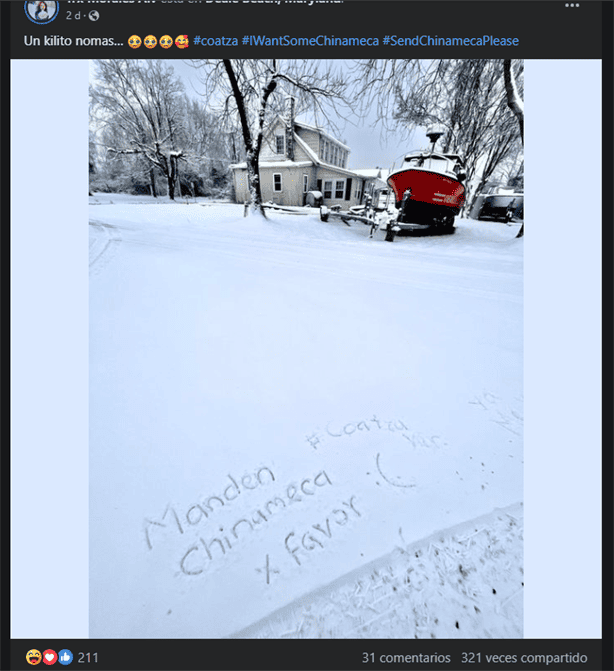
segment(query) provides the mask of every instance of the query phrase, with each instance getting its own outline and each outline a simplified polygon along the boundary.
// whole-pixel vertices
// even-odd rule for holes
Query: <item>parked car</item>
[[[511,187],[492,186],[486,192],[477,217],[480,220],[487,218],[506,221],[511,221],[514,217],[523,219],[524,194]]]

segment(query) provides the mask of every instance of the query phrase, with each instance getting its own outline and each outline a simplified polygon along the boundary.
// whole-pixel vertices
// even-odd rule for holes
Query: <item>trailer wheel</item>
[[[455,219],[453,215],[449,215],[446,219],[446,220],[443,227],[443,232],[449,234],[451,234],[455,232],[454,223]]]
[[[395,237],[395,231],[392,224],[389,224],[386,228],[386,232],[385,241],[389,242],[393,242]]]
[[[327,207],[325,206],[321,206],[320,209],[320,217],[321,221],[326,222],[328,221],[329,215],[329,211]]]

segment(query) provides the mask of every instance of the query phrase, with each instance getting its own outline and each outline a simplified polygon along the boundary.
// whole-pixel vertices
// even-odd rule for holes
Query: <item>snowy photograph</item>
[[[90,637],[95,638],[396,638],[523,638],[523,398],[524,62],[520,60],[254,60],[107,60],[90,62],[89,119],[89,482]]]

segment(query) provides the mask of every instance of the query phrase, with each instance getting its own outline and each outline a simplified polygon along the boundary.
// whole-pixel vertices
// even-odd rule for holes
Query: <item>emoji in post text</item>
[[[152,35],[149,35],[144,38],[143,42],[146,48],[151,49],[152,49],[157,45],[157,41],[156,37]]]
[[[189,45],[189,40],[187,35],[180,35],[175,39],[175,44],[178,48],[183,49],[188,47]]]
[[[161,46],[166,49],[170,48],[173,44],[173,40],[169,35],[165,35],[160,38],[160,46]]]
[[[26,654],[26,658],[27,662],[31,665],[36,665],[40,663],[42,658],[42,655],[40,651],[36,649],[30,649]]]
[[[141,38],[137,35],[133,35],[129,38],[128,42],[129,46],[134,49],[139,48],[142,42]]]

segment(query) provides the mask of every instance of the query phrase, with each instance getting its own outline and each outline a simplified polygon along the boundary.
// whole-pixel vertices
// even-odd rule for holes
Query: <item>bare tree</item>
[[[326,119],[331,126],[332,112],[341,106],[347,109],[345,98],[346,79],[335,72],[334,66],[317,61],[297,60],[224,60],[191,61],[192,65],[199,69],[208,101],[218,100],[225,118],[229,120],[238,117],[246,156],[247,175],[252,209],[264,215],[259,170],[259,157],[269,121],[284,110],[286,98],[292,95],[296,100],[297,113],[310,111],[317,120],[318,116]]]
[[[504,69],[504,79],[508,106],[517,118],[522,143],[524,144],[524,104],[516,83],[516,76],[512,67],[512,61],[508,59],[503,61]]]
[[[96,157],[95,171],[90,173],[90,191],[102,190],[107,192],[126,191],[130,189],[131,181],[138,172],[140,167],[136,165],[136,155],[119,155],[108,151],[108,147],[125,146],[125,136],[111,124],[107,124],[90,131],[90,163],[92,155]],[[97,127],[95,121],[93,126]]]
[[[185,137],[183,144],[185,145],[183,174],[186,181],[192,180],[192,191],[196,188],[193,180],[197,180],[200,188],[204,189],[206,195],[217,194],[224,189],[229,177],[230,165],[233,161],[238,162],[242,157],[236,152],[237,138],[240,142],[240,131],[235,127],[226,125],[221,117],[205,107],[200,100],[185,96],[183,102],[185,108],[183,126]]]
[[[511,60],[504,60],[504,78],[508,108],[513,112],[517,119],[522,143],[524,146],[524,104],[516,83],[516,76],[513,69]],[[522,237],[524,234],[524,221],[519,231],[517,237]]]
[[[518,129],[507,105],[503,83],[503,62],[496,60],[471,59],[467,60],[400,61],[380,60],[358,61],[354,65],[356,97],[361,101],[375,102],[378,120],[384,131],[405,127],[409,131],[436,123],[446,129],[442,142],[442,151],[460,153],[465,160],[469,185],[467,203],[472,202],[500,164],[512,153],[517,145]],[[518,72],[522,73],[522,62],[518,62]]]
[[[174,199],[178,176],[178,162],[184,154],[181,144],[182,122],[182,107],[179,103],[183,87],[172,68],[162,61],[105,60],[96,62],[96,81],[90,88],[91,106],[100,123],[113,126],[115,130],[114,136],[118,143],[107,147],[108,152],[118,155],[138,155],[144,159],[149,168],[153,194],[155,195],[154,169],[159,169],[167,179],[169,198]]]

